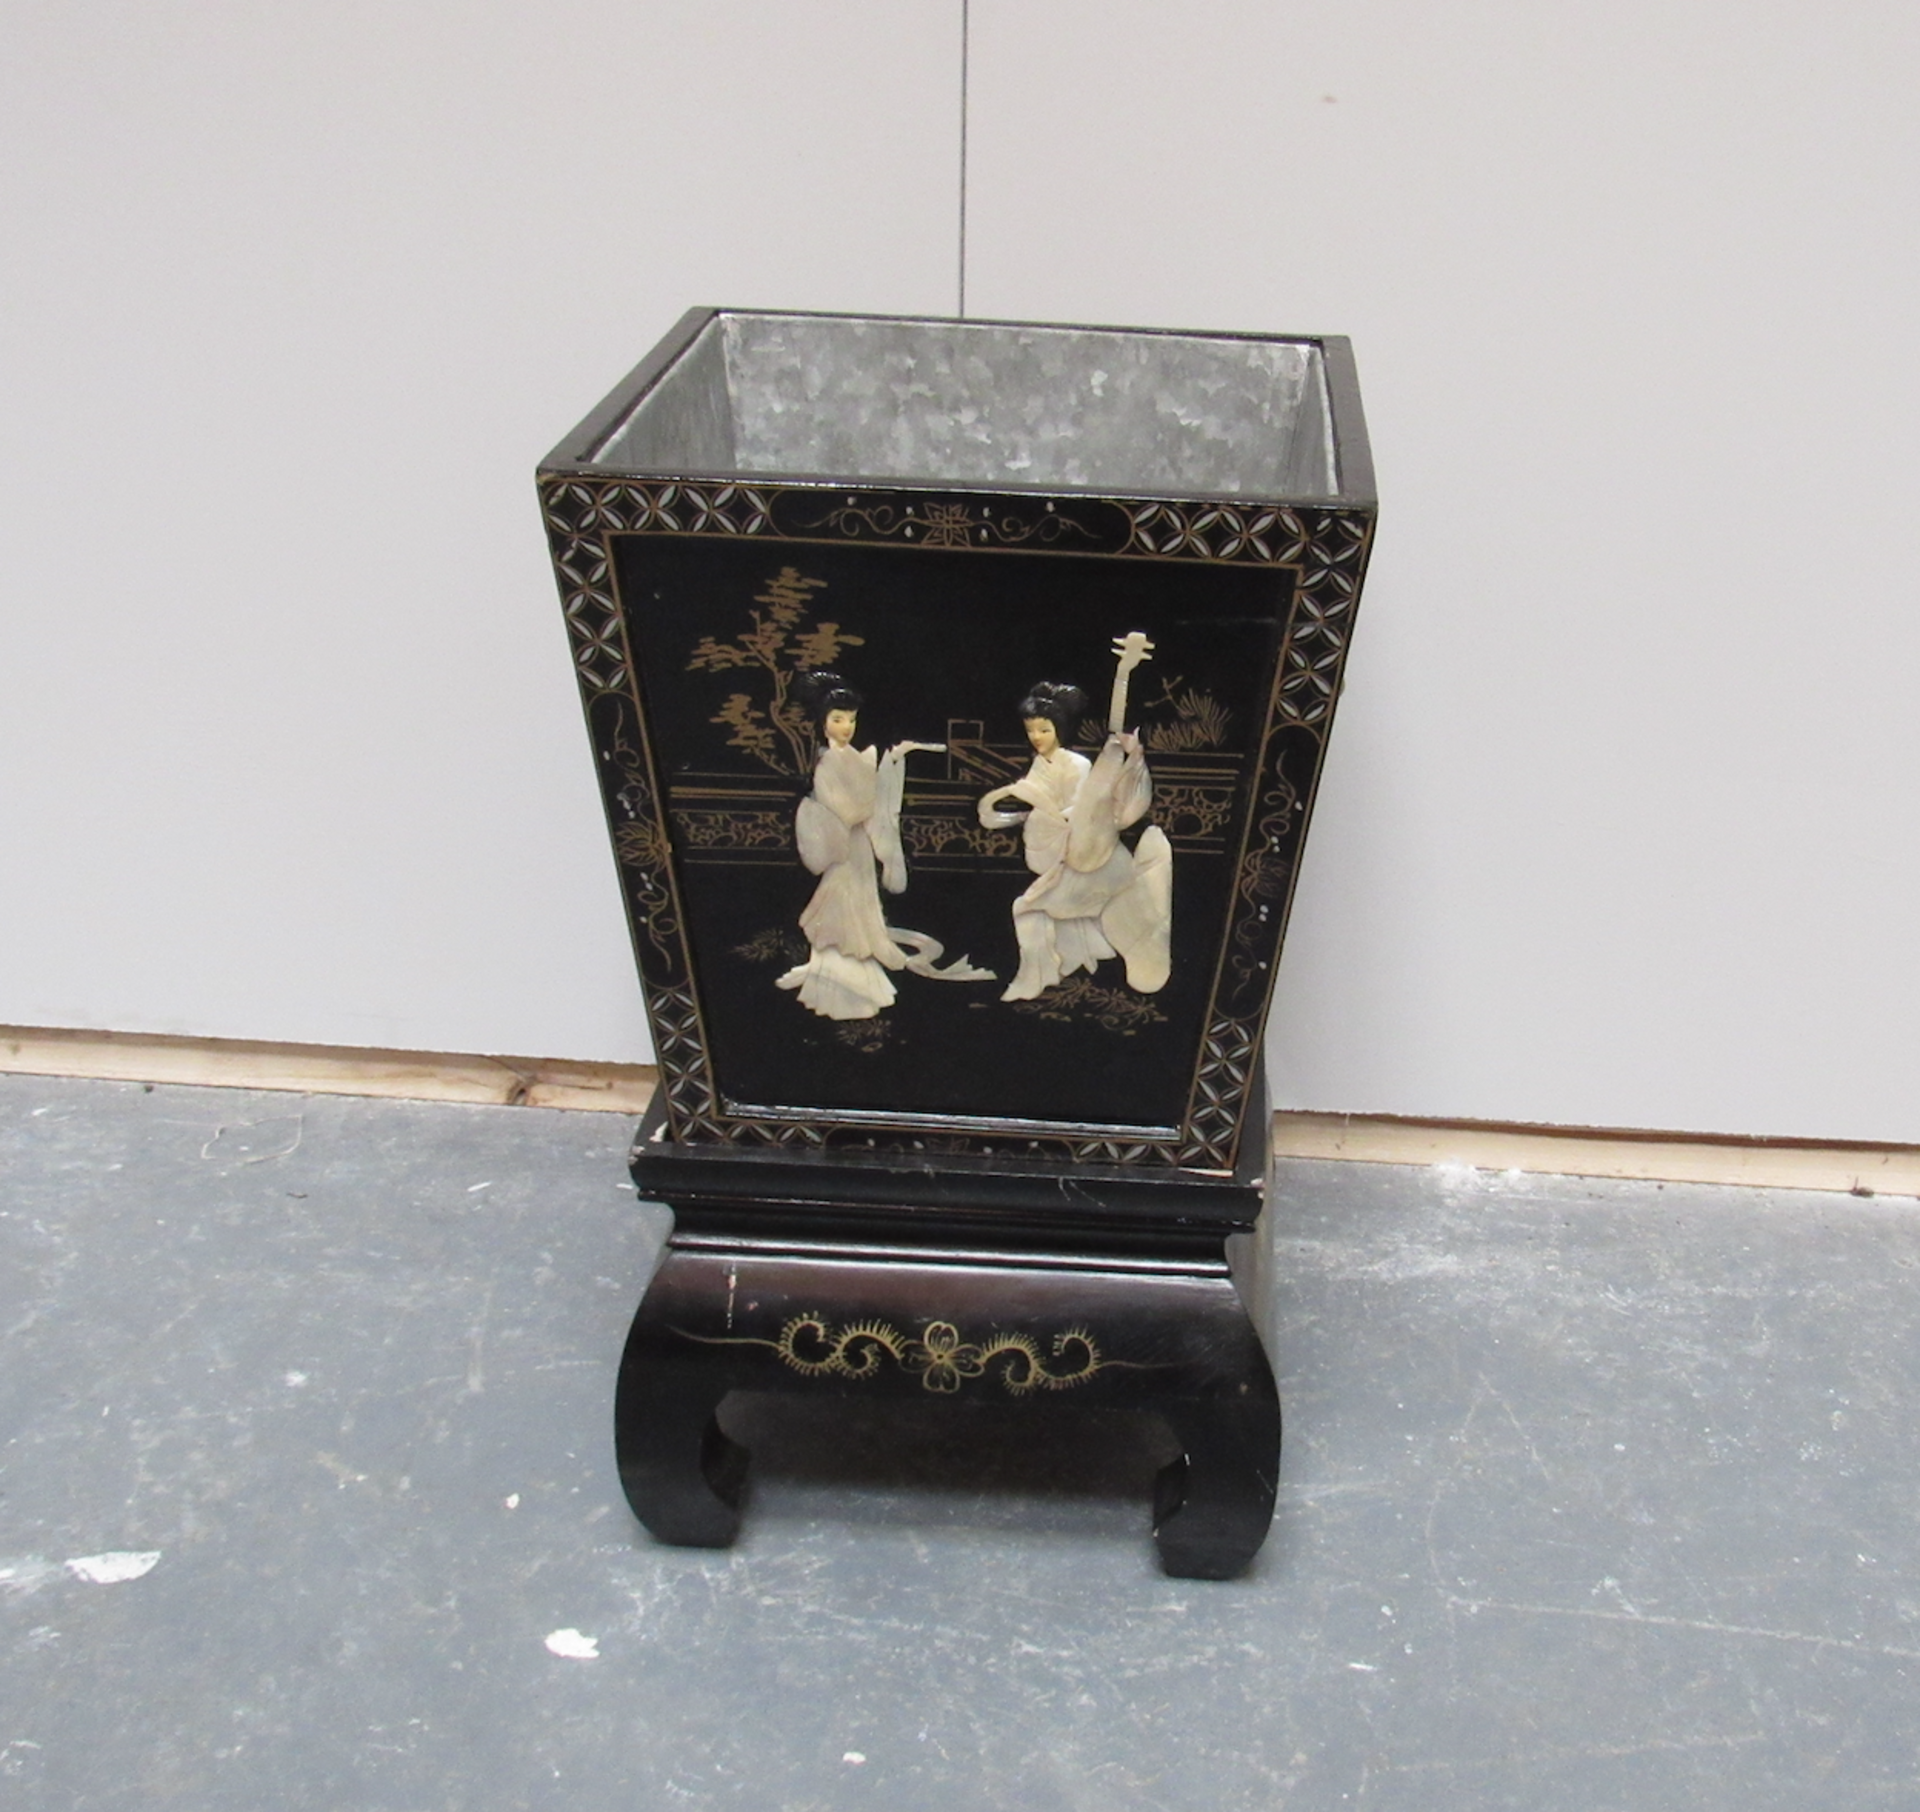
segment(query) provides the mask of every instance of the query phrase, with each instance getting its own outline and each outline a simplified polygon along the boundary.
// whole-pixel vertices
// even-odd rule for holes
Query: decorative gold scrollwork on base
[[[1054,1336],[1046,1353],[1037,1337],[1022,1333],[996,1333],[979,1342],[964,1341],[956,1325],[944,1320],[927,1321],[916,1338],[883,1321],[871,1318],[836,1327],[823,1315],[810,1311],[789,1318],[776,1339],[682,1334],[703,1344],[748,1345],[770,1349],[785,1365],[805,1376],[872,1379],[891,1363],[919,1376],[923,1389],[940,1394],[957,1393],[965,1382],[993,1374],[1009,1394],[1020,1397],[1038,1390],[1069,1390],[1122,1363],[1103,1356],[1089,1330],[1076,1325]]]

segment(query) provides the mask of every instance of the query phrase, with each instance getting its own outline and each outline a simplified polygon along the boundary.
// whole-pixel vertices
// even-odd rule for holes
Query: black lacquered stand
[[[1182,1453],[1159,1479],[1154,1533],[1170,1573],[1222,1577],[1245,1567],[1267,1533],[1281,1431],[1255,1259],[1270,1147],[1259,1052],[1372,537],[1377,501],[1350,347],[1339,336],[1207,333],[696,308],[540,463],[539,494],[662,1078],[632,1175],[676,1220],[622,1359],[617,1415],[621,1477],[639,1518],[664,1541],[720,1546],[737,1533],[747,1457],[716,1419],[730,1391],[893,1398],[933,1417],[1057,1426],[1045,1404],[1159,1415]]]
[[[1183,1454],[1159,1475],[1153,1529],[1165,1571],[1177,1577],[1226,1578],[1245,1569],[1267,1534],[1275,1499],[1281,1428],[1279,1398],[1264,1345],[1264,1267],[1253,1263],[1270,1157],[1270,1135],[1255,1136],[1231,1178],[1006,1156],[674,1144],[657,1101],[642,1125],[631,1168],[641,1196],[670,1205],[676,1224],[628,1335],[619,1377],[614,1426],[622,1485],[638,1518],[661,1541],[722,1548],[736,1537],[749,1453],[720,1430],[716,1411],[732,1390],[911,1398],[933,1415],[965,1414],[970,1405],[1070,1398],[1089,1407],[1148,1410],[1164,1418]],[[1269,1127],[1262,1090],[1247,1123]]]

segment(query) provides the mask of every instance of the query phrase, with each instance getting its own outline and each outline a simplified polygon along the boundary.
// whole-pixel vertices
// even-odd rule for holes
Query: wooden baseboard
[[[1661,1132],[1411,1120],[1384,1116],[1350,1116],[1295,1111],[1276,1114],[1276,1145],[1283,1156],[1658,1181],[1810,1190],[1867,1195],[1920,1196],[1920,1147],[1765,1139],[1743,1139]]]
[[[505,1105],[595,1110],[638,1115],[650,1099],[657,1073],[651,1066],[288,1044],[152,1035],[12,1027],[0,1029],[0,1071],[57,1076]]]
[[[0,1028],[0,1072],[599,1111],[636,1116],[644,1110],[658,1077],[652,1066],[35,1028]],[[1283,1111],[1275,1115],[1277,1150],[1286,1157],[1613,1178],[1920,1197],[1920,1147],[1712,1137],[1649,1131],[1624,1132]]]

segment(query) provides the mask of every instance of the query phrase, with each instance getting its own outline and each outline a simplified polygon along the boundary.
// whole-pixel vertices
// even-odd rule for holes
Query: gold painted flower
[[[984,1356],[980,1346],[962,1343],[957,1328],[951,1323],[937,1321],[926,1324],[920,1339],[909,1352],[905,1361],[908,1369],[923,1372],[922,1383],[929,1390],[945,1393],[957,1392],[963,1379],[978,1377],[984,1370]]]
[[[972,541],[973,519],[965,506],[944,503],[929,503],[923,509],[924,545],[931,547],[967,546]]]

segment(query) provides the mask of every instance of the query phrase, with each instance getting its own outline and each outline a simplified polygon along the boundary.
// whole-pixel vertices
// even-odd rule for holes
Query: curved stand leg
[[[1164,1570],[1173,1577],[1225,1579],[1244,1571],[1268,1534],[1276,1496],[1281,1430],[1280,1407],[1269,1376],[1239,1400],[1190,1401],[1161,1407],[1184,1455],[1160,1471],[1155,1493],[1154,1534]]]
[[[664,1361],[650,1336],[648,1307],[644,1302],[631,1330],[621,1365],[615,1405],[615,1446],[622,1487],[636,1516],[659,1541],[682,1546],[727,1547],[738,1533],[749,1452],[720,1429],[716,1412],[734,1383],[725,1373]]]

